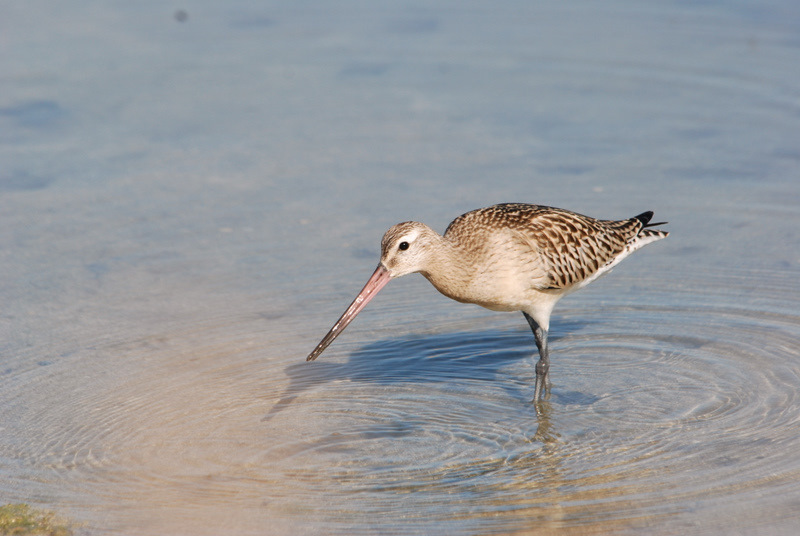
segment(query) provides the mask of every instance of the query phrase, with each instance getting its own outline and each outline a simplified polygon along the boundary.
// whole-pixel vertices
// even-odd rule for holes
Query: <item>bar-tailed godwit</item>
[[[549,389],[549,353],[547,341],[551,311],[561,297],[585,286],[610,270],[632,252],[650,243],[668,237],[668,232],[650,228],[664,223],[649,223],[654,213],[648,211],[627,220],[600,220],[557,208],[527,204],[500,204],[466,213],[453,220],[442,236],[420,222],[404,222],[391,227],[382,238],[380,263],[360,293],[306,360],[315,360],[390,279],[417,272],[426,277],[439,292],[457,301],[477,304],[495,311],[521,311],[532,329],[540,357],[535,366],[536,376],[534,400],[539,401]]]

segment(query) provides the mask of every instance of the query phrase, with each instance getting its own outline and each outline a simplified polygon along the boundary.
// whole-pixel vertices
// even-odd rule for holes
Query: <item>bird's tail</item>
[[[647,229],[667,224],[669,222],[657,222],[651,223],[650,221],[654,215],[653,211],[648,211],[634,217],[633,219],[638,220],[642,225],[641,229],[638,234],[636,242],[639,242],[638,247],[657,240],[665,238],[669,235],[669,232],[656,229]]]
[[[654,211],[647,211],[632,218],[642,222],[642,228],[654,227],[668,224],[668,222],[660,222],[650,223],[650,221],[654,215]]]

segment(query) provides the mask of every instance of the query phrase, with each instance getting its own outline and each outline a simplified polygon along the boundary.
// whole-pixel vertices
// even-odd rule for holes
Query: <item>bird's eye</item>
[[[409,247],[409,243],[405,241],[403,241],[398,245],[399,250],[407,250]]]

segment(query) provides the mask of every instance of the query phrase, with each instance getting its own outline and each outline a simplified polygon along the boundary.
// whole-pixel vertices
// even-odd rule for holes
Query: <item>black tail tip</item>
[[[643,226],[647,226],[648,222],[651,220],[654,215],[654,211],[647,211],[638,215],[633,218],[641,222]]]
[[[654,215],[654,211],[646,211],[632,218],[637,220],[642,223],[642,228],[654,227],[667,224],[669,222],[658,222],[650,223],[650,221]]]

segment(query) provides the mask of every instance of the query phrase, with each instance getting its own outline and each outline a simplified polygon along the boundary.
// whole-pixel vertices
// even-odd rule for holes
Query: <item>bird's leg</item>
[[[536,377],[534,397],[534,402],[542,399],[549,390],[550,386],[549,371],[549,352],[547,344],[547,338],[548,332],[544,329],[529,315],[523,312],[523,313],[533,332],[540,357],[535,365]]]

